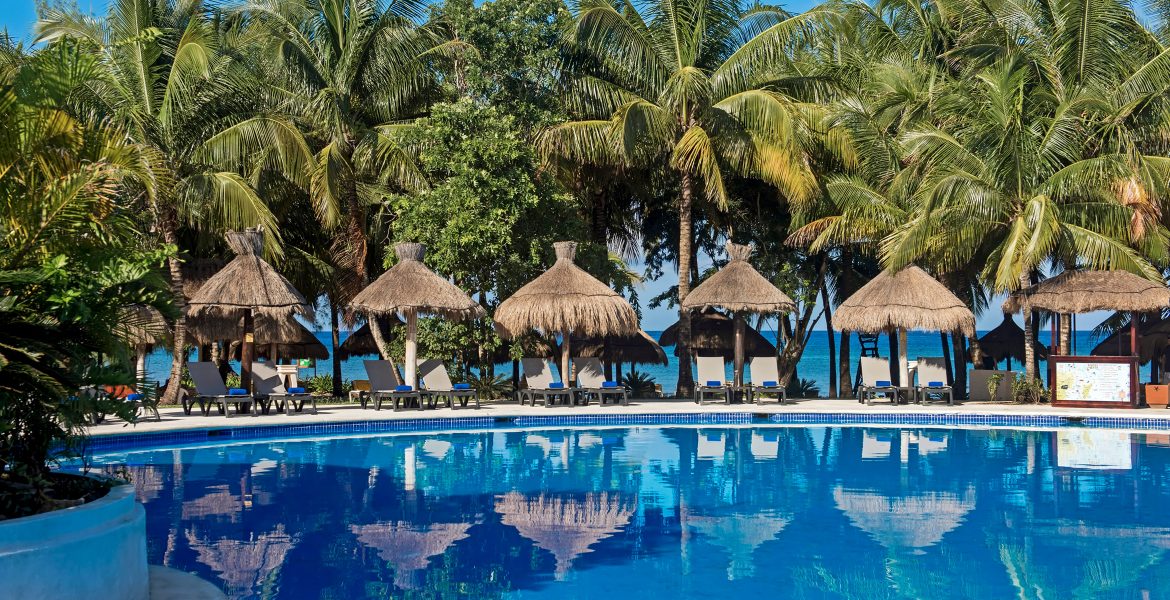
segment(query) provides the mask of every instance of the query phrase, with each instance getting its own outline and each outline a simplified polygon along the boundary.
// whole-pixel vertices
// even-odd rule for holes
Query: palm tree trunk
[[[373,315],[369,315],[369,321],[370,329],[376,345],[378,349],[378,353],[380,358],[387,361],[391,364],[392,368],[396,368],[393,358],[387,350],[387,344],[384,337],[379,318]]]
[[[178,313],[172,335],[172,362],[166,390],[161,402],[170,404],[179,403],[180,385],[186,354],[186,300],[183,288],[183,275],[178,257],[170,257],[167,262],[174,305]],[[174,247],[178,245],[175,220],[169,217],[158,219],[165,243]]]
[[[839,353],[840,357],[839,363],[839,387],[840,397],[853,397],[851,367],[851,343],[852,333],[844,330],[841,334],[841,341]]]
[[[832,321],[832,309],[831,302],[828,291],[827,281],[821,288],[821,293],[826,323],[826,329],[828,345],[829,379],[829,398],[837,398],[838,396],[836,337]]]
[[[900,374],[901,372],[899,363],[898,340],[898,333],[896,329],[887,332],[888,349],[889,355],[888,361],[892,380],[894,385],[903,385],[900,381]]]
[[[1034,381],[1036,378],[1036,373],[1035,350],[1034,346],[1035,338],[1035,331],[1033,327],[1033,312],[1026,307],[1023,312],[1024,348],[1025,378],[1029,381]],[[1030,279],[1027,273],[1020,274],[1020,281],[1021,289],[1027,288],[1031,283]]]
[[[679,332],[676,352],[679,362],[677,396],[686,398],[694,394],[694,383],[691,368],[690,346],[691,334],[691,312],[682,307],[682,303],[690,292],[691,286],[690,276],[692,268],[693,223],[692,216],[694,193],[694,183],[689,173],[681,170],[681,193],[679,207],[678,273],[679,277],[677,297],[679,305]]]
[[[968,395],[967,370],[966,366],[967,362],[964,352],[964,347],[967,341],[964,335],[958,332],[953,332],[950,337],[954,364],[953,381],[953,388],[957,399],[966,399]]]
[[[946,331],[939,331],[940,343],[947,380],[948,385],[953,385],[955,381],[954,372],[951,360],[952,350],[951,344]]]
[[[333,388],[332,393],[335,398],[339,398],[343,396],[342,384],[341,363],[338,353],[340,343],[339,328],[340,323],[339,318],[338,309],[334,301],[330,297],[331,343],[331,350],[330,355],[332,370]]]

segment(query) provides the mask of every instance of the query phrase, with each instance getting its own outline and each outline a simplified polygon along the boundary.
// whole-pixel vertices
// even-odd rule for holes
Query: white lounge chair
[[[398,375],[389,361],[381,360],[365,360],[364,362],[370,384],[370,396],[374,401],[376,410],[380,410],[382,401],[386,399],[393,400],[394,410],[399,410],[401,402],[409,407],[412,402],[421,409],[421,393],[411,386],[401,384]]]
[[[750,379],[751,383],[749,389],[750,401],[756,404],[758,396],[774,395],[781,405],[786,403],[786,391],[779,381],[777,362],[775,356],[759,356],[750,358]]]
[[[901,389],[897,386],[893,385],[888,361],[884,358],[872,357],[862,357],[860,361],[861,367],[862,381],[857,391],[859,401],[870,405],[879,394],[883,395],[894,404],[899,404],[898,395]]]
[[[184,397],[183,404],[184,412],[189,415],[193,406],[197,402],[203,415],[208,417],[211,407],[217,407],[219,411],[227,417],[231,416],[229,405],[234,403],[238,415],[244,411],[242,406],[247,405],[249,413],[255,415],[254,409],[255,401],[254,397],[242,389],[228,389],[215,364],[210,362],[192,362],[187,363],[188,370],[196,388],[194,403]]]
[[[520,398],[522,405],[526,396],[534,407],[538,397],[542,398],[547,406],[552,406],[560,398],[564,404],[573,404],[575,397],[575,390],[554,377],[552,363],[546,359],[524,358],[521,362],[527,387],[521,391]]]
[[[606,380],[600,358],[594,357],[582,357],[574,359],[577,370],[578,395],[587,405],[589,396],[596,396],[600,404],[605,405],[611,397],[616,405],[619,401],[623,406],[628,405],[628,389],[616,382]]]
[[[448,373],[443,361],[438,359],[428,359],[419,363],[418,370],[424,388],[422,392],[426,397],[430,406],[434,408],[436,399],[445,398],[447,408],[452,408],[453,400],[458,399],[463,407],[467,407],[469,399],[475,399],[475,409],[481,408],[478,393],[467,384],[453,384]]]
[[[726,366],[722,357],[714,356],[696,356],[698,376],[695,391],[695,402],[701,404],[708,395],[722,395],[726,404],[731,404],[731,389],[726,383]]]
[[[280,375],[271,363],[254,362],[252,366],[253,391],[264,413],[268,413],[270,406],[274,403],[278,411],[284,411],[286,415],[291,415],[293,411],[302,412],[306,403],[312,402],[312,414],[317,414],[316,398],[302,387],[286,388]]]
[[[952,387],[947,379],[946,368],[944,359],[940,357],[918,357],[917,370],[918,384],[916,390],[917,401],[921,404],[929,401],[935,396],[941,401],[945,394],[948,405],[954,405],[954,396]]]

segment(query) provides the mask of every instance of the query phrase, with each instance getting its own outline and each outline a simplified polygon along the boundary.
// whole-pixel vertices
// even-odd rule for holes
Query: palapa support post
[[[907,338],[906,329],[899,328],[894,331],[898,338],[899,373],[900,377],[899,385],[904,388],[912,388],[914,383],[910,380],[908,362]]]
[[[570,370],[571,364],[571,333],[566,332],[563,334],[561,368],[561,379],[566,388],[571,387],[571,374]]]
[[[744,380],[744,372],[745,354],[744,350],[745,322],[743,312],[737,311],[733,315],[735,344],[734,345],[734,386],[742,388]]]
[[[250,393],[252,390],[251,371],[252,373],[252,362],[254,358],[254,317],[252,308],[249,308],[244,310],[243,323],[243,335],[241,345],[241,387]]]
[[[1133,312],[1131,315],[1131,336],[1130,351],[1131,355],[1136,357],[1140,355],[1138,349],[1139,348],[1138,339],[1140,334],[1138,324],[1139,313]]]
[[[405,384],[410,386],[412,390],[418,390],[417,367],[417,311],[408,311],[406,314],[406,337],[404,345],[404,374]]]

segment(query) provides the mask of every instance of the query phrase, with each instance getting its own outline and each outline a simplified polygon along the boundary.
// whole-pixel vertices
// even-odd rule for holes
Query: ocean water
[[[592,600],[766,598],[899,600],[1106,599],[1159,599],[1170,589],[1170,513],[1159,508],[1170,503],[1170,439],[1109,429],[1071,428],[1052,431],[905,427],[757,426],[545,428],[276,439],[115,452],[92,457],[96,468],[129,477],[144,508],[148,560],[210,580],[234,600],[290,600],[424,598]]]
[[[827,395],[829,374],[827,333],[820,331],[814,333],[807,345],[797,369],[798,376],[816,382],[822,396]],[[910,332],[907,339],[908,355],[911,360],[921,357],[943,357],[940,336],[935,332]],[[673,345],[664,348],[670,361],[668,365],[640,365],[636,367],[638,371],[649,374],[668,394],[676,388],[678,371],[677,358],[673,356]],[[169,376],[170,353],[163,349],[156,349],[147,359],[147,377],[161,383]],[[342,362],[342,377],[346,380],[367,379],[362,360],[369,357],[357,357]],[[1087,354],[1098,343],[1090,331],[1078,331],[1075,337],[1076,354]],[[316,374],[332,374],[331,363],[325,359],[317,362],[314,367],[301,370],[301,377],[307,377]],[[856,336],[852,336],[852,363],[850,373],[856,378],[857,370],[857,361],[860,351]],[[889,346],[887,338],[883,335],[879,340],[878,346],[881,356],[887,356]],[[315,333],[326,347],[330,347],[331,334],[325,330]],[[497,374],[511,374],[511,363],[497,365]],[[776,332],[766,330],[761,333],[770,341],[776,343]],[[1040,342],[1047,345],[1051,334],[1047,330],[1040,333]],[[1142,368],[1142,381],[1148,380],[1148,365]],[[650,335],[657,339],[662,332],[650,331]],[[350,332],[341,332],[342,342]],[[628,372],[630,366],[625,364],[623,371]],[[1018,363],[1013,364],[1017,371],[1021,369]],[[731,365],[729,361],[728,372],[730,378]],[[1006,363],[1001,363],[1000,368],[1006,368]]]

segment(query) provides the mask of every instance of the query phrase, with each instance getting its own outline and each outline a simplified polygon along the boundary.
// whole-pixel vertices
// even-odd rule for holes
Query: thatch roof
[[[734,323],[732,319],[708,307],[698,314],[692,315],[691,350],[705,356],[712,355],[722,356],[729,361],[734,358]],[[745,325],[744,331],[745,357],[776,355],[776,347],[752,326]],[[675,346],[674,355],[677,356],[678,331],[679,325],[677,321],[662,332],[658,342],[663,346]]]
[[[205,283],[226,265],[227,261],[217,258],[192,258],[183,262],[181,266],[183,292],[185,299],[189,300],[195,296],[199,289]]]
[[[268,356],[270,344],[277,344],[277,354],[283,358],[307,358],[326,359],[329,355],[328,348],[307,328],[292,316],[276,317],[260,314],[255,317],[254,326],[254,337],[257,357],[274,358]],[[187,321],[187,330],[192,344],[208,344],[220,341],[230,341],[237,342],[231,349],[230,354],[237,359],[239,351],[238,342],[243,331],[243,317],[219,314],[205,314]]]
[[[120,311],[120,317],[115,332],[126,344],[137,348],[166,343],[169,336],[169,326],[161,313],[156,309],[150,306],[140,305],[132,305],[124,308]]]
[[[1138,348],[1141,363],[1146,363],[1153,359],[1160,359],[1164,351],[1170,343],[1170,320],[1159,317],[1151,319],[1139,321],[1139,331]],[[1131,327],[1127,325],[1111,333],[1093,348],[1090,354],[1094,356],[1129,356],[1131,345],[1130,341]]]
[[[974,492],[970,490],[962,496],[946,492],[924,492],[913,495],[890,497],[874,492],[845,489],[840,486],[834,489],[833,496],[837,507],[845,513],[853,524],[872,536],[888,549],[922,549],[938,543],[945,534],[957,528],[975,505]]]
[[[1005,313],[1001,324],[979,338],[979,349],[985,355],[990,357],[997,363],[1010,357],[1022,363],[1025,359],[1025,332],[1012,318],[1010,314]],[[1047,358],[1048,350],[1044,345],[1034,341],[1034,349],[1038,358],[1043,360]]]
[[[497,499],[495,508],[503,523],[515,527],[521,535],[533,541],[538,546],[552,553],[556,561],[556,577],[562,578],[578,556],[590,552],[592,546],[616,533],[626,526],[634,512],[634,503],[618,494],[605,492],[587,494],[583,499],[545,494],[535,497],[528,497],[518,492],[511,492]]]
[[[896,329],[940,331],[959,331],[971,337],[975,331],[975,319],[970,309],[946,287],[917,266],[909,266],[895,273],[884,271],[844,301],[833,316],[834,324],[839,330],[866,333],[878,333]]]
[[[260,257],[262,246],[262,237],[260,232],[251,229],[244,232],[228,232],[226,236],[230,247],[236,252],[236,257],[221,270],[201,285],[188,304],[188,315],[197,318],[205,315],[241,318],[246,310],[251,309],[255,314],[276,317],[288,317],[295,313],[311,314],[311,307],[290,282]]]
[[[789,312],[795,310],[795,304],[790,298],[765,278],[748,262],[753,248],[749,245],[741,245],[728,242],[727,251],[731,259],[729,263],[690,292],[682,303],[683,307],[689,309],[701,309],[715,307],[737,312],[764,313]]]
[[[410,589],[415,587],[413,580],[414,573],[427,569],[431,557],[443,554],[453,543],[468,537],[469,523],[444,523],[416,524],[397,521],[350,526],[351,531],[363,545],[377,550],[380,557],[393,565],[395,570],[394,581],[400,589]]]
[[[1155,312],[1170,307],[1170,291],[1164,282],[1152,281],[1128,271],[1067,271],[1012,294],[1003,304],[1004,311],[1014,313],[1027,309],[1051,311],[1062,314],[1073,314],[1104,310],[1130,312]]]
[[[494,364],[511,362],[511,349],[515,344],[520,346],[523,357],[536,358],[556,358],[560,353],[560,348],[554,339],[532,332],[520,335],[510,340],[505,340],[492,352],[491,359]],[[506,332],[500,332],[502,336],[507,336]]]
[[[417,243],[397,243],[394,247],[400,261],[384,273],[353,298],[350,307],[365,315],[382,315],[394,313],[411,314],[430,314],[457,320],[480,318],[486,314],[483,308],[469,297],[464,291],[432,271],[422,262],[425,254],[425,246]]]
[[[756,549],[764,543],[773,539],[783,531],[789,522],[788,518],[765,514],[749,515],[738,514],[723,516],[704,516],[688,515],[683,526],[691,526],[713,543],[725,549],[731,557],[727,572],[729,581],[754,576],[756,563],[753,555]]]
[[[639,364],[655,364],[668,365],[668,359],[662,347],[651,337],[645,331],[639,330],[636,334],[628,336],[618,336],[606,338],[572,338],[571,347],[575,355],[583,357],[599,357],[606,361]]]
[[[524,286],[497,308],[494,318],[508,334],[515,335],[531,330],[539,330],[547,334],[566,333],[589,336],[631,335],[639,329],[637,315],[629,302],[573,262],[576,250],[576,242],[559,242],[554,244],[557,260],[546,272]]]
[[[225,582],[233,597],[249,597],[260,592],[260,587],[271,573],[282,565],[288,553],[296,543],[284,530],[284,525],[278,525],[274,531],[260,534],[250,533],[248,540],[237,540],[226,538],[210,541],[197,537],[191,529],[186,531],[187,544],[196,551],[198,561],[206,565],[219,574],[219,578]]]
[[[371,331],[368,321],[351,333],[339,346],[338,355],[341,360],[347,360],[352,357],[359,356],[378,355],[379,351]],[[405,324],[398,316],[392,314],[378,317],[384,327],[392,328]]]

